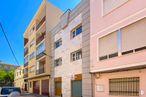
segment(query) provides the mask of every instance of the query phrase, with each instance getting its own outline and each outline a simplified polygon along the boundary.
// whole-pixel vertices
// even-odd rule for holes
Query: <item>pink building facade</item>
[[[146,77],[146,0],[90,0],[90,71],[92,75],[93,73],[93,96],[96,97],[146,97],[146,83],[145,85]]]

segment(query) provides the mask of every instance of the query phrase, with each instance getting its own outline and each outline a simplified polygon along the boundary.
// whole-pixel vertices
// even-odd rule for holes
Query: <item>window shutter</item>
[[[122,43],[121,45],[122,49],[122,52],[124,52],[139,48],[146,46],[146,18],[144,19],[143,19],[128,26],[123,28],[124,29],[121,29],[122,34],[121,32],[122,41],[121,39]]]
[[[99,56],[102,57],[103,56],[112,54],[118,52],[118,31],[116,31],[112,33],[99,39]]]

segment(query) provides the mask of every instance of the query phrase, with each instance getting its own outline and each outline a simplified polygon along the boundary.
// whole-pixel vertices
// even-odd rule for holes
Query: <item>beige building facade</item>
[[[15,71],[14,78],[14,86],[16,87],[20,87],[21,90],[24,90],[24,84],[25,86],[24,80],[23,76],[24,78],[24,66],[22,66],[18,67]]]
[[[49,91],[50,91],[49,87],[50,83],[50,70],[51,62],[50,62],[52,57],[51,54],[51,49],[50,44],[51,46],[50,37],[50,32],[52,28],[56,25],[59,20],[60,15],[61,17],[62,11],[51,4],[46,0],[43,0],[43,1],[40,7],[36,13],[36,14],[29,25],[25,33],[24,34],[24,72],[25,86],[25,90],[29,92],[30,93],[49,96]]]

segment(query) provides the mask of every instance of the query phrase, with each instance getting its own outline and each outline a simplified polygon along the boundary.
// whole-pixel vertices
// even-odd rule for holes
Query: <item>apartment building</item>
[[[67,10],[61,17],[59,24],[54,29],[52,32],[53,36],[52,49],[54,51],[52,55],[53,55],[54,59],[53,66],[54,64],[54,69],[52,69],[54,73],[53,75],[54,81],[54,89],[51,90],[54,90],[55,96],[60,96],[62,95],[64,97],[71,97],[71,93],[72,95],[72,97],[76,95],[72,94],[76,91],[79,93],[76,93],[80,96],[82,96],[82,18],[81,14],[78,14],[76,17],[72,18],[70,14],[71,14],[71,10]],[[73,86],[75,85],[78,85],[78,87]]]
[[[26,90],[31,93],[49,96],[50,75],[51,57],[52,59],[51,52],[50,31],[58,22],[60,17],[62,13],[62,11],[51,4],[46,0],[43,0],[43,1],[40,7],[36,13],[36,14],[29,25],[24,34],[24,72],[25,86],[25,90]]]
[[[9,70],[14,70],[19,66],[16,66],[11,64],[3,63],[1,61],[0,65],[0,69]]]
[[[51,88],[51,92],[52,96],[71,97],[91,97],[92,95],[91,78],[91,74],[89,74],[90,70],[89,59],[89,51],[88,51],[90,47],[89,44],[89,13],[90,15],[89,8],[89,0],[83,0],[72,10],[68,10],[60,17],[60,21],[57,25],[51,32],[52,34],[52,56],[53,56],[51,73],[52,81]]]
[[[145,85],[146,77],[145,72],[146,74],[146,26],[145,28],[146,22],[146,0],[94,0],[90,0],[90,70],[93,75],[93,91],[94,97],[146,97],[146,89]]]
[[[23,73],[24,75],[24,66],[22,66],[18,67],[15,71],[14,78],[14,86],[16,87],[20,87],[21,90],[24,90],[24,84],[25,86],[24,81],[23,75],[24,77]]]

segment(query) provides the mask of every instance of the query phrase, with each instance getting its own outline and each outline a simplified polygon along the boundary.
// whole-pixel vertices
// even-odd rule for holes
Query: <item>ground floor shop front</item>
[[[49,86],[50,83],[49,76],[45,76],[47,77],[42,77],[30,79],[27,80],[27,88],[29,93],[31,93],[45,96],[49,96],[49,88],[50,84]]]

